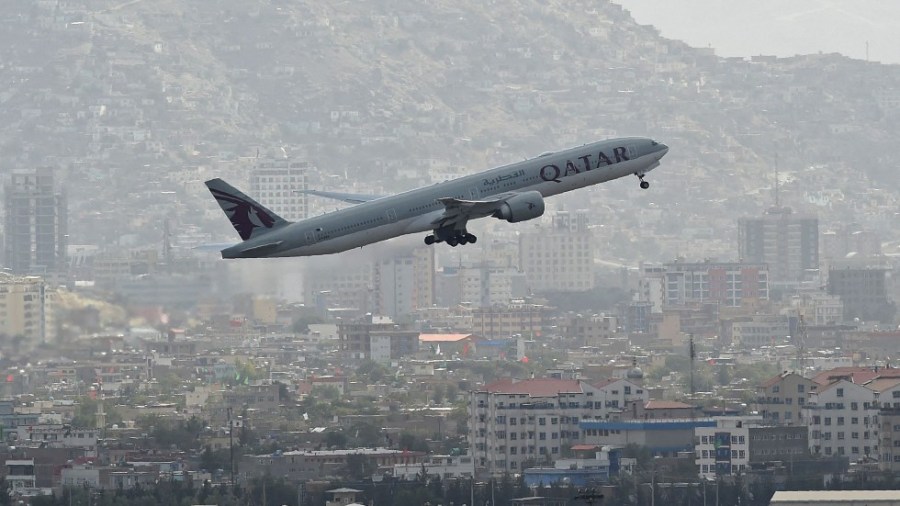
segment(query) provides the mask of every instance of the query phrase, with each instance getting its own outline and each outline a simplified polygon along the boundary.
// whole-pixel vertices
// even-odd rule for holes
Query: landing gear
[[[477,242],[477,236],[466,231],[444,230],[439,229],[435,231],[435,234],[429,234],[424,239],[425,245],[432,245],[441,242],[445,242],[452,247],[459,245],[473,244]]]
[[[635,175],[639,178],[640,182],[639,186],[643,189],[648,189],[650,185],[649,182],[645,181],[644,178],[645,174],[641,173],[635,173]]]

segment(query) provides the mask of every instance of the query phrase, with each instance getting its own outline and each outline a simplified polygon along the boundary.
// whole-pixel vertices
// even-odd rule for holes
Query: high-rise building
[[[55,336],[55,326],[53,322],[53,304],[55,291],[47,287],[43,279],[35,276],[21,277],[0,273],[0,335],[5,335],[17,346],[33,345],[52,340]]]
[[[810,450],[815,454],[827,457],[838,456],[849,458],[850,462],[856,462],[864,459],[878,457],[880,453],[878,447],[880,442],[878,418],[879,412],[878,396],[876,392],[864,385],[857,384],[847,379],[840,379],[829,384],[818,386],[817,390],[809,394],[804,410],[804,418],[809,425],[810,436],[809,440]]]
[[[442,272],[438,276],[438,303],[448,307],[463,303],[476,307],[487,307],[499,304],[508,304],[511,300],[524,298],[527,294],[525,275],[513,267],[499,267],[485,264],[468,267],[444,267]]]
[[[796,285],[815,276],[819,268],[819,230],[818,219],[813,216],[794,214],[790,207],[772,207],[762,217],[750,218],[741,218],[738,223],[739,235],[739,256],[743,262],[768,263],[769,275],[772,283],[779,285]]]
[[[273,158],[258,158],[251,172],[250,183],[251,193],[263,204],[285,219],[291,221],[301,220],[308,216],[308,202],[307,195],[295,191],[308,189],[307,177],[310,167],[308,162]]]
[[[553,218],[551,228],[540,228],[535,231],[524,234],[520,237],[520,266],[525,273],[529,288],[533,291],[587,291],[594,288],[594,244],[593,237],[588,227],[588,211],[578,211],[573,214],[561,210]]]
[[[339,345],[341,358],[355,360],[373,360],[381,362],[388,362],[392,359],[400,358],[416,352],[418,348],[419,332],[396,324],[387,318],[377,317],[368,314],[354,321],[340,322],[338,326]]]
[[[418,247],[404,254],[378,260],[374,263],[373,277],[375,313],[396,318],[411,314],[419,308],[430,307],[434,302],[435,256],[433,247]]]
[[[833,266],[828,272],[827,290],[829,294],[839,296],[843,304],[845,321],[851,321],[856,318],[865,321],[879,321],[883,323],[892,322],[896,311],[896,305],[889,299],[887,291],[887,276],[888,269],[881,267],[858,265],[843,262]]]
[[[728,307],[740,307],[746,305],[755,305],[769,300],[769,289],[770,271],[764,264],[754,263],[736,263],[704,262],[688,263],[680,262],[664,263],[664,270],[661,274],[664,278],[663,305],[668,306],[678,306],[698,303],[715,302]],[[645,277],[651,278],[660,274],[654,273]]]
[[[806,401],[810,392],[815,391],[815,382],[795,372],[786,371],[757,386],[757,410],[765,423],[780,425],[806,425],[807,421],[803,418]]]
[[[30,275],[40,275],[49,280],[64,281],[67,270],[66,248],[68,235],[67,228],[67,208],[65,194],[57,189],[54,180],[54,170],[48,167],[42,167],[31,170],[15,170],[5,192],[5,210],[6,214],[5,235],[5,265],[13,274]]]
[[[341,269],[307,269],[304,273],[303,279],[304,289],[304,297],[307,304],[315,307],[322,317],[328,310],[337,308],[346,309],[353,308],[364,312],[370,310],[373,287],[373,270],[370,263],[356,263]]]
[[[598,417],[603,418],[609,413],[611,399],[633,400],[638,399],[646,401],[648,396],[642,387],[626,380],[614,380],[595,384],[584,380],[539,378],[523,380],[500,379],[472,391],[469,398],[469,443],[476,467],[494,475],[519,472],[527,468],[542,465],[551,465],[581,439],[580,421]]]

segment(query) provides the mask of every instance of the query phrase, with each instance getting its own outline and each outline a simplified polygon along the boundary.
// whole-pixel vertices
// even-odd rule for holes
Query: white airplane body
[[[650,185],[642,179],[645,174],[659,165],[659,160],[669,151],[667,146],[647,138],[632,137],[601,141],[553,153],[546,153],[535,158],[391,196],[381,197],[311,191],[307,193],[358,203],[351,207],[295,222],[288,222],[218,178],[205,182],[244,241],[222,250],[222,258],[251,258],[307,256],[337,253],[407,234],[433,232],[425,238],[426,245],[444,241],[453,246],[475,242],[477,238],[465,230],[468,220],[492,216],[515,223],[542,216],[544,209],[543,198],[634,174],[640,179],[642,189]]]

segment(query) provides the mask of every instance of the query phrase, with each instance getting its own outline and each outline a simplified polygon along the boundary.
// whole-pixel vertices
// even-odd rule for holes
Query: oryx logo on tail
[[[226,214],[241,238],[245,241],[263,234],[274,228],[278,228],[289,223],[277,215],[229,185],[220,179],[215,179],[205,182],[208,188]]]

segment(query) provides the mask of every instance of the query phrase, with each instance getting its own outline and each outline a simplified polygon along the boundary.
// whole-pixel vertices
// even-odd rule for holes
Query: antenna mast
[[[798,309],[798,314],[799,318],[797,327],[795,343],[797,355],[797,367],[801,376],[804,376],[805,370],[807,330],[807,327],[805,323],[804,315]]]
[[[775,204],[776,210],[780,208],[779,182],[778,155],[776,151],[775,155],[774,172],[775,177],[774,186]]]

